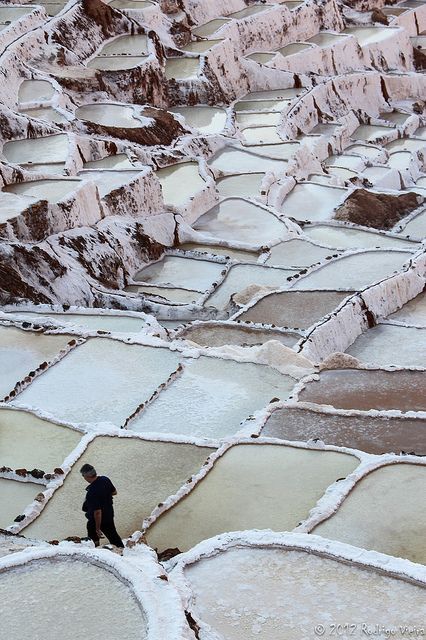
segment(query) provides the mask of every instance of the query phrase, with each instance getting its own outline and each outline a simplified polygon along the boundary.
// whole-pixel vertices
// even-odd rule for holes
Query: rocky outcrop
[[[416,193],[407,193],[399,195],[395,195],[371,192],[364,189],[358,189],[353,192],[339,209],[335,215],[335,219],[348,222],[367,227],[386,230],[390,229],[409,213],[418,207],[424,199]]]

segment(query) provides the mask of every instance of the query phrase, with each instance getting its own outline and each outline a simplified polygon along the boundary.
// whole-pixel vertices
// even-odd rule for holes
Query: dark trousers
[[[116,530],[113,518],[105,520],[103,517],[100,528],[102,532],[106,537],[112,545],[122,548],[124,547],[122,540]],[[89,538],[90,537],[97,547],[99,543],[99,538],[96,532],[96,525],[94,519],[89,519],[87,522],[87,530]]]

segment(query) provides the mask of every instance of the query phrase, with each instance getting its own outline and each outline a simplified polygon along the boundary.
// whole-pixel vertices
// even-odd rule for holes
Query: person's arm
[[[99,537],[103,537],[101,530],[102,510],[98,509],[94,511],[94,516],[96,531],[97,536]]]

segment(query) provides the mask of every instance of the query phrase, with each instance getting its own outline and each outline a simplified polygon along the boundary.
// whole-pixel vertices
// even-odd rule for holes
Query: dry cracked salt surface
[[[416,637],[426,634],[419,612],[426,584],[424,535],[425,441],[426,129],[426,3],[412,0],[387,6],[385,1],[235,0],[84,0],[80,3],[47,0],[39,5],[0,4],[0,401],[0,559],[1,638],[120,637],[154,640],[236,640],[254,638],[310,638],[329,635]],[[84,484],[78,469],[87,461],[116,483],[115,520],[126,545],[123,557],[85,541]]]

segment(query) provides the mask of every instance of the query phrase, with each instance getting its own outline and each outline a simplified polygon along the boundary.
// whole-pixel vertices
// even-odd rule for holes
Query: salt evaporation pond
[[[59,419],[75,422],[95,422],[108,421],[120,426],[125,420],[138,406],[149,398],[159,385],[166,381],[169,376],[178,366],[178,357],[167,349],[130,345],[117,341],[104,338],[93,338],[72,351],[59,363],[34,380],[18,397],[17,404],[38,407]]]
[[[266,113],[274,113],[281,118],[281,112],[291,104],[291,100],[285,99],[260,99],[252,100],[244,98],[234,104],[234,109],[238,120],[241,113],[257,112],[263,111]]]
[[[226,174],[265,172],[270,171],[280,173],[285,171],[286,165],[285,161],[279,159],[262,157],[252,152],[234,147],[228,146],[214,155],[208,162],[212,170]]]
[[[408,302],[399,310],[389,316],[389,319],[418,326],[426,327],[426,295],[423,292]]]
[[[87,67],[99,70],[114,71],[126,70],[135,68],[145,62],[148,58],[148,56],[132,56],[126,55],[122,56],[116,55],[111,56],[97,56],[87,62]]]
[[[80,441],[82,436],[80,432],[43,420],[32,414],[22,411],[0,408],[0,466],[5,466],[14,469],[40,469],[46,472],[52,473],[56,467],[60,467],[65,459],[75,448]]]
[[[233,13],[227,15],[228,18],[240,19],[251,16],[258,13],[263,12],[268,9],[272,8],[275,5],[271,4],[256,4],[251,6]]]
[[[400,463],[388,465],[374,471],[357,483],[335,514],[315,528],[313,532],[326,538],[335,539],[366,549],[370,549],[398,557],[406,558],[414,562],[426,563],[426,547],[424,537],[424,524],[426,517],[426,503],[424,499],[424,493],[426,478],[426,466],[422,465]]]
[[[282,327],[288,327],[306,329],[337,308],[348,295],[348,293],[333,291],[308,291],[304,292],[287,291],[268,295],[262,298],[251,307],[238,316],[238,320],[259,323],[271,324]]]
[[[123,288],[125,292],[140,294],[150,299],[156,298],[161,299],[166,303],[177,304],[185,304],[196,303],[199,299],[201,295],[201,292],[192,290],[169,287],[159,287],[148,285],[140,285],[130,285]]]
[[[402,138],[395,140],[386,145],[386,149],[388,152],[397,151],[410,151],[415,153],[419,151],[424,150],[426,146],[426,141],[421,139],[409,138]]]
[[[343,202],[348,194],[348,190],[341,188],[328,186],[312,183],[297,184],[292,191],[287,195],[281,204],[281,210],[286,216],[295,218],[297,220],[307,220],[311,221],[328,219],[332,217],[334,209]]]
[[[402,30],[388,27],[383,28],[381,27],[348,27],[342,33],[355,36],[361,46],[365,46],[369,44],[381,42],[382,41],[397,34],[402,32]]]
[[[251,92],[239,100],[242,102],[252,101],[275,100],[286,100],[295,98],[305,91],[303,88],[297,88],[291,87],[289,88],[275,89],[271,90],[257,91]]]
[[[256,411],[261,409],[275,397],[286,399],[297,381],[267,366],[208,357],[202,357],[191,362],[186,361],[183,373],[168,387],[142,413],[129,423],[129,429],[140,432],[177,434],[208,438],[220,438],[234,434],[240,429],[240,422]]]
[[[383,154],[382,148],[378,146],[373,146],[369,144],[353,144],[345,148],[345,152],[349,154],[356,154],[367,158],[371,160],[376,159]],[[350,157],[349,155],[345,157]]]
[[[379,138],[388,137],[393,131],[391,127],[382,127],[375,125],[361,125],[352,133],[351,138],[355,140],[360,140],[368,142],[371,142]],[[386,147],[389,148],[389,145]]]
[[[422,628],[422,612],[424,600],[424,588],[358,565],[351,565],[312,553],[282,548],[252,548],[243,545],[200,560],[185,567],[185,576],[194,595],[191,604],[192,615],[213,631],[215,639],[246,640],[251,637],[260,640],[296,640],[313,637],[313,629],[352,629],[351,624],[360,630],[362,623],[373,632],[384,618],[382,613],[386,611],[385,628],[399,629],[402,622]]]
[[[35,497],[45,486],[29,482],[25,482],[0,478],[0,528],[5,529],[12,524],[17,516],[22,514],[25,508],[33,501]],[[2,627],[4,623],[2,617]]]
[[[426,377],[423,372],[409,371],[395,371],[346,369],[344,370],[331,370],[321,372],[319,380],[308,383],[298,396],[301,401],[332,405],[337,408],[366,410],[375,409],[382,410],[397,409],[404,412],[409,411],[426,411],[426,397],[425,393]]]
[[[210,50],[214,46],[223,42],[220,38],[217,40],[209,40],[193,41],[180,47],[182,51],[190,53],[194,53],[203,54]]]
[[[340,34],[328,32],[324,31],[319,33],[316,35],[308,39],[307,42],[310,43],[315,44],[320,47],[332,46],[338,41],[343,39],[345,34]]]
[[[62,114],[55,109],[50,107],[42,107],[37,109],[21,109],[20,112],[29,116],[29,117],[43,120],[47,122],[62,123],[67,123],[68,121]]]
[[[362,362],[372,364],[377,366],[396,365],[404,367],[424,367],[426,362],[426,331],[422,329],[384,324],[380,324],[369,329],[357,338],[353,344],[345,351]]]
[[[341,154],[339,155],[331,155],[324,161],[324,165],[329,169],[338,168],[343,168],[354,171],[359,171],[363,168],[365,164],[363,160],[359,156],[353,155],[349,155]]]
[[[199,482],[190,493],[156,520],[147,531],[147,539],[150,546],[163,550],[175,546],[184,552],[201,541],[223,532],[253,529],[271,529],[277,531],[291,530],[304,520],[329,485],[352,472],[358,465],[358,459],[347,454],[301,449],[279,445],[259,444],[242,444],[234,446],[217,460],[213,468],[204,479]]]
[[[103,45],[101,50],[96,54],[99,56],[120,55],[133,56],[147,53],[148,40],[146,35],[141,34],[137,35],[122,35],[110,41]]]
[[[199,70],[200,62],[199,58],[192,58],[178,57],[176,58],[170,58],[166,59],[165,76],[167,80],[175,79],[176,80],[185,80],[197,77]]]
[[[260,246],[284,236],[287,232],[285,225],[273,214],[263,207],[240,198],[230,198],[221,202],[197,219],[193,226],[194,229],[216,240],[220,239],[229,242],[240,242]]]
[[[51,83],[45,80],[24,80],[19,87],[18,96],[18,102],[22,103],[25,102],[42,102],[50,100],[55,95],[55,89]]]
[[[296,141],[291,142],[283,142],[279,143],[277,142],[269,144],[264,143],[260,144],[251,144],[247,148],[254,153],[256,153],[264,157],[286,161],[292,158],[300,147],[300,142]]]
[[[281,119],[281,113],[277,112],[237,112],[236,117],[237,122],[240,127],[244,127],[252,125],[263,126],[271,126],[269,125],[277,126]]]
[[[96,160],[85,162],[82,169],[134,169],[136,165],[131,162],[126,154],[122,153],[105,157],[99,160]]]
[[[196,251],[205,252],[214,255],[224,256],[240,262],[249,262],[253,263],[258,261],[259,254],[253,251],[238,249],[224,245],[189,243],[185,243],[179,246],[179,248],[186,251]]]
[[[282,140],[275,126],[265,126],[263,127],[252,127],[244,129],[243,134],[244,140],[244,144],[249,146],[253,145],[276,144],[274,143],[280,144]]]
[[[32,312],[18,311],[13,313],[14,318],[19,318],[23,320],[36,319],[38,324],[43,324],[47,321],[54,321],[66,326],[70,325],[80,327],[91,330],[101,330],[111,332],[119,332],[128,333],[139,332],[147,326],[146,321],[142,318],[127,316],[124,314],[117,315],[109,314],[83,314],[43,312]]]
[[[19,164],[40,163],[40,159],[43,159],[43,163],[61,163],[66,161],[68,154],[68,136],[65,134],[58,134],[49,136],[12,141],[4,144],[3,149],[3,154],[8,162]]]
[[[327,263],[299,280],[293,288],[298,289],[326,289],[333,288],[349,290],[361,290],[371,283],[379,281],[400,270],[405,263],[412,257],[411,253],[400,251],[375,250],[341,257]]]
[[[384,417],[373,417],[366,414],[362,415],[335,414],[316,411],[305,408],[285,408],[274,411],[262,429],[262,436],[278,438],[285,440],[298,441],[319,440],[329,445],[353,448],[373,454],[381,454],[391,452],[397,453],[401,451],[410,452],[414,451],[417,455],[426,455],[426,420],[416,419]]]
[[[408,236],[416,238],[421,239],[426,235],[426,210],[417,215],[404,226],[403,233]]]
[[[219,193],[222,198],[234,197],[255,198],[260,196],[261,187],[264,176],[264,173],[246,173],[248,174],[232,175],[217,180],[216,185]]]
[[[199,471],[207,458],[215,450],[207,447],[198,447],[194,445],[147,441],[136,438],[123,438],[98,436],[88,447],[81,458],[76,462],[66,479],[64,485],[56,491],[38,518],[24,530],[24,536],[42,539],[63,539],[72,535],[86,536],[86,520],[81,508],[85,494],[85,484],[82,480],[79,470],[84,462],[96,465],[97,471],[110,477],[117,489],[117,495],[114,499],[115,523],[121,536],[126,537],[141,529],[143,520],[148,517],[156,506],[178,490],[191,476]]]
[[[219,108],[201,106],[195,106],[193,107],[174,107],[169,110],[173,113],[183,116],[189,126],[198,130],[204,133],[220,133],[224,128],[226,124],[226,110]]]
[[[5,191],[10,192],[37,200],[46,200],[51,203],[56,203],[67,198],[71,194],[80,186],[81,181],[76,179],[46,179],[42,180],[37,180],[29,182],[20,182],[2,187]]]
[[[324,260],[330,253],[329,249],[317,246],[303,239],[293,239],[278,244],[270,248],[270,254],[265,264],[269,266],[298,267],[305,267]]]
[[[261,286],[268,287],[272,289],[279,289],[287,285],[287,278],[294,274],[294,271],[251,264],[243,265],[236,265],[231,267],[223,283],[217,287],[215,291],[209,296],[205,303],[205,306],[212,306],[219,310],[225,310],[234,294],[242,294],[240,302],[245,305],[244,290],[250,287]]]
[[[71,337],[63,335],[59,336],[47,335],[26,331],[11,327],[0,326],[0,353],[2,365],[2,374],[0,380],[0,394],[3,398],[13,389],[16,383],[22,381],[30,372],[35,370],[44,362],[50,362],[66,347]]]
[[[411,241],[396,235],[392,236],[344,226],[326,225],[316,225],[312,226],[304,226],[303,233],[315,242],[333,247],[344,249],[367,248],[385,248],[389,247],[402,248],[415,248],[415,244]]]
[[[224,265],[210,261],[174,256],[165,256],[160,260],[145,267],[134,275],[134,280],[159,285],[168,285],[201,291],[208,289],[215,280],[220,279]]]
[[[143,640],[148,637],[145,616],[131,589],[111,571],[98,565],[79,560],[74,557],[69,559],[37,560],[17,568],[8,569],[0,574],[0,612],[3,630],[7,630],[8,640],[30,640],[59,637],[63,640],[74,640],[87,634],[94,640],[105,638],[109,640]]]
[[[271,340],[276,340],[289,347],[293,347],[300,339],[300,335],[296,333],[275,331],[244,327],[238,324],[224,324],[216,323],[212,324],[206,323],[197,323],[185,329],[175,337],[179,339],[189,340],[202,346],[217,347],[230,344],[242,345],[259,345]]]
[[[308,49],[312,49],[311,45],[307,43],[292,43],[285,46],[278,50],[281,55],[285,57],[293,55],[299,53]]]
[[[109,103],[99,103],[80,106],[75,113],[76,117],[82,120],[86,120],[103,126],[129,128],[138,128],[149,125],[153,120],[141,117],[137,119],[136,113],[133,107],[124,105]]]
[[[200,37],[207,38],[215,33],[219,29],[226,24],[230,22],[228,18],[219,18],[210,21],[204,24],[193,29],[192,32],[195,35]]]
[[[206,183],[199,173],[199,167],[197,162],[186,162],[169,166],[156,171],[156,175],[160,182],[162,190],[164,202],[170,205],[181,206],[206,187]]]

